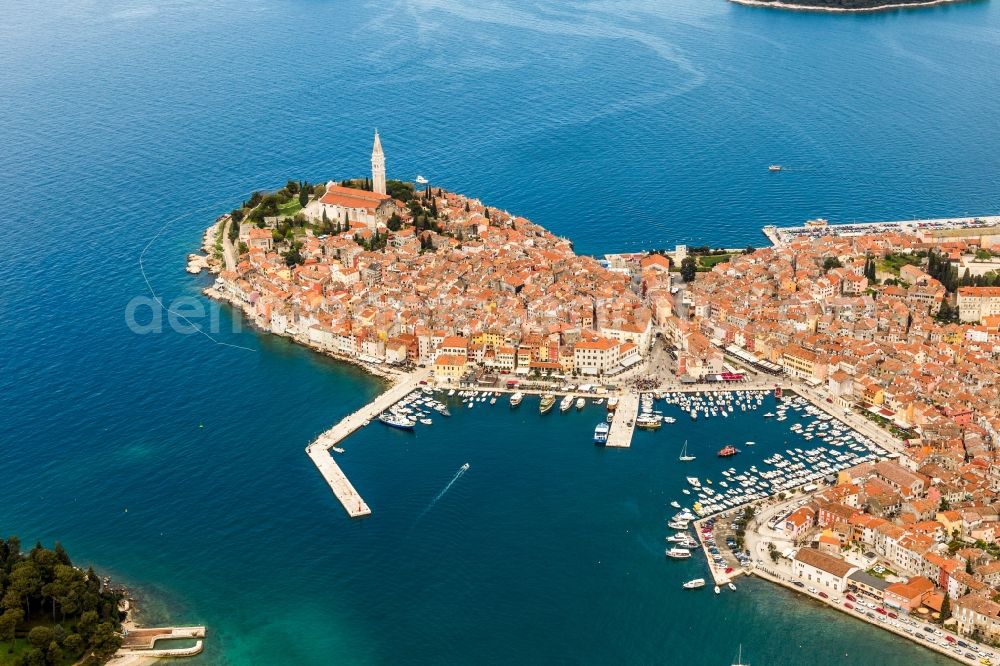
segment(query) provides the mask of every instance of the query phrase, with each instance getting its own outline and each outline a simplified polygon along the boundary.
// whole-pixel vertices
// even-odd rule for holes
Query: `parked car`
[[[820,597],[826,599],[828,599],[829,598],[826,592],[820,591],[819,594]]]

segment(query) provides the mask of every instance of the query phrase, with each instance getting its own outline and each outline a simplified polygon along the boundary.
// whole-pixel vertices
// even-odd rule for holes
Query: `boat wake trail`
[[[433,508],[436,503],[440,500],[465,472],[469,469],[470,465],[467,463],[462,465],[445,487],[441,490],[421,513],[417,520],[419,521],[425,514]]]

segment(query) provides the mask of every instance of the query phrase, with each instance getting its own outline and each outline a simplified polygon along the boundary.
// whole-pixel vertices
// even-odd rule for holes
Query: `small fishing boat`
[[[727,445],[717,452],[718,457],[730,457],[736,455],[739,451],[731,445]]]

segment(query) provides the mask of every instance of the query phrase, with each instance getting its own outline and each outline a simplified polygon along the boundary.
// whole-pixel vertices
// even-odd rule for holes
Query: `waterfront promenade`
[[[620,396],[618,405],[616,409],[605,446],[611,448],[629,448],[634,432],[636,418],[638,413],[640,399],[638,393],[632,392],[625,392]]]
[[[892,232],[914,234],[937,238],[944,238],[956,236],[984,236],[991,238],[1000,235],[1000,216],[987,216],[983,216],[872,222],[857,222],[786,227],[767,226],[763,228],[763,232],[774,246],[784,245],[801,238],[814,238],[824,236],[854,236]]]
[[[330,450],[348,436],[420,386],[420,382],[426,382],[431,372],[425,368],[408,375],[372,401],[343,419],[337,424],[323,433],[306,448],[307,453],[351,518],[370,516],[371,510],[351,483],[330,454]]]

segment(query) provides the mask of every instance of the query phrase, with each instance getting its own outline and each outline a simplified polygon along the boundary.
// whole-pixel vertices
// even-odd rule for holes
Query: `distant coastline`
[[[967,2],[970,0],[929,0],[914,2],[890,2],[864,7],[840,7],[816,5],[811,5],[777,1],[755,0],[728,0],[734,3],[749,6],[764,7],[795,11],[803,11],[849,13],[886,11],[896,9],[904,9],[928,7],[939,5]]]

